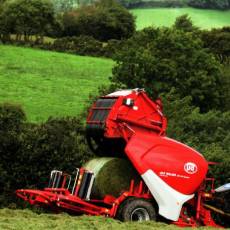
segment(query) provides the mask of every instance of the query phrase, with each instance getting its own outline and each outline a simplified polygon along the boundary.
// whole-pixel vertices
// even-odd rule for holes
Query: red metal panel
[[[154,135],[137,133],[130,139],[125,150],[127,155],[133,164],[140,174],[144,173],[150,169],[154,171],[158,176],[170,186],[176,190],[184,194],[191,194],[195,192],[205,178],[208,168],[208,164],[202,155],[193,149],[183,144],[171,139]]]
[[[110,110],[106,118],[104,132],[104,136],[110,138],[116,138],[123,137],[123,134],[119,128],[119,126],[123,123],[130,125],[134,131],[142,129],[140,130],[146,131],[146,129],[157,134],[162,135],[165,133],[167,122],[162,112],[162,106],[154,102],[149,99],[144,91],[130,90],[129,93],[123,94],[118,94],[117,99],[111,108],[105,108]],[[88,116],[87,120],[87,124],[97,123],[91,119],[93,111],[95,108],[95,103],[91,109]],[[130,105],[123,104],[126,99],[133,100],[134,104]],[[114,98],[114,96],[110,97],[110,95],[100,98],[104,100],[105,99]],[[100,110],[104,110],[104,106],[96,109]]]

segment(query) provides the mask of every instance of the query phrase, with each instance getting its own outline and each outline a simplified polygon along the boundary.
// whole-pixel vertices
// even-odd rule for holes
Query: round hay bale
[[[124,159],[116,158],[105,158],[96,158],[91,160],[85,164],[84,168],[95,173],[95,179],[92,191],[91,198],[103,199],[104,195],[112,195],[116,197],[120,196],[122,192],[129,190],[130,182],[132,179],[140,181],[140,177],[137,172],[129,161]]]

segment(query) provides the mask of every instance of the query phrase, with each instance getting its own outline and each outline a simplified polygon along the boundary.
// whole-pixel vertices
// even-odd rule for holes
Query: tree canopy
[[[92,36],[99,40],[105,41],[111,39],[118,39],[127,38],[131,36],[135,30],[135,24],[134,17],[125,8],[118,4],[113,0],[102,0],[89,6],[84,6],[78,9],[68,12],[63,15],[64,35],[66,36],[87,35]]]
[[[51,25],[54,21],[54,11],[53,4],[48,0],[18,0],[16,1],[12,1],[6,2],[0,16],[0,20],[1,28],[4,28],[4,33],[14,33],[18,35],[24,35],[26,40],[29,35],[39,35],[44,36],[45,32]]]
[[[230,8],[230,0],[190,0],[189,3],[189,5],[193,7],[204,8],[219,9],[223,10],[228,9]]]
[[[175,21],[174,26],[176,29],[183,30],[185,32],[191,32],[197,28],[195,27],[194,26],[191,19],[188,14],[184,14],[184,15],[177,17]]]
[[[144,87],[149,94],[156,98],[163,93],[169,93],[173,87],[176,93],[182,98],[186,96],[191,96],[193,104],[201,109],[201,111],[207,111],[211,108],[220,108],[222,104],[222,99],[221,66],[211,53],[202,47],[202,41],[191,33],[187,33],[182,30],[177,30],[169,28],[159,29],[150,28],[137,33],[133,38],[131,38],[119,53],[116,58],[117,64],[113,70],[113,74],[112,81],[116,83],[121,83],[129,88]]]

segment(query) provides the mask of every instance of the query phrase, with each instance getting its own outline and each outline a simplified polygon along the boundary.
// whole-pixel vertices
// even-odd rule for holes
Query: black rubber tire
[[[137,221],[141,222],[144,221],[148,221],[153,220],[151,221],[156,221],[156,211],[151,202],[148,201],[143,199],[139,199],[135,198],[137,199],[133,199],[127,200],[124,204],[124,205],[120,214],[120,217],[122,221]]]
[[[121,220],[119,221],[123,221],[122,215],[123,211],[123,209],[126,205],[127,203],[132,201],[133,200],[137,198],[131,197],[130,197],[125,200],[120,204],[116,214],[116,219]]]

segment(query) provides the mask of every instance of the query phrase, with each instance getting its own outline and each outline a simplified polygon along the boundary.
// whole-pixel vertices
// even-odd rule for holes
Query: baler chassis
[[[63,211],[74,214],[102,215],[110,217],[115,217],[119,206],[125,200],[129,197],[132,197],[146,199],[151,199],[152,197],[149,191],[141,180],[136,187],[134,180],[131,181],[129,190],[122,192],[120,196],[116,198],[110,195],[106,195],[102,200],[98,199],[90,199],[91,192],[94,179],[93,173],[82,168],[78,169],[73,182],[73,186],[71,188],[71,183],[72,177],[68,174],[61,171],[54,170],[52,171],[48,187],[43,190],[20,189],[16,191],[16,195],[24,200],[28,202],[32,205],[35,205],[50,209],[56,212],[59,212]]]
[[[113,218],[119,217],[119,213],[127,200],[140,199],[150,202],[157,210],[157,205],[149,190],[142,180],[137,182],[131,179],[129,190],[127,191],[123,191],[119,197],[114,197],[110,195],[106,195],[103,199],[91,199],[91,195],[94,179],[94,174],[82,168],[77,170],[74,180],[72,180],[72,176],[61,171],[53,170],[51,173],[48,187],[42,190],[22,189],[16,191],[17,196],[30,203],[30,205],[40,206],[51,210],[57,213],[64,211],[75,215],[85,214],[90,215],[100,216],[100,215]],[[210,199],[212,199],[214,179],[209,177],[205,182],[211,182],[211,192],[205,192],[206,183],[202,185],[198,191],[197,196],[185,204],[181,211],[180,218],[176,222],[171,221],[169,222],[178,226],[183,227],[209,226],[216,227],[221,227],[215,223],[211,215],[211,210],[206,208],[204,202]],[[192,209],[193,213],[189,215]]]

